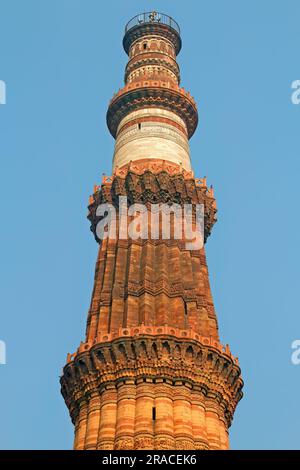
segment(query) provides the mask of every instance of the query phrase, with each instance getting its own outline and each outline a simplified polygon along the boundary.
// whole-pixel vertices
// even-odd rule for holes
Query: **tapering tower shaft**
[[[203,242],[207,239],[216,220],[216,205],[212,188],[207,187],[205,178],[195,178],[191,166],[189,140],[197,127],[198,115],[194,99],[179,85],[180,75],[176,57],[181,48],[180,30],[176,22],[168,16],[153,12],[139,15],[127,23],[123,44],[129,59],[125,72],[125,85],[111,100],[107,114],[108,127],[115,140],[112,176],[105,176],[90,198],[88,215],[95,238],[100,246],[96,265],[94,286],[87,324],[86,337],[75,354],[69,355],[61,380],[62,392],[75,427],[75,449],[225,449],[229,448],[228,433],[236,405],[242,396],[243,384],[237,359],[219,341],[217,320],[211,293],[204,246],[189,245],[189,236],[181,226],[181,236],[175,235],[178,225],[176,210],[184,212],[187,205],[191,206],[194,225],[196,207],[201,206],[203,210]],[[105,218],[102,207],[113,208],[113,221],[119,220],[113,231],[110,227],[105,237],[99,228]],[[139,237],[124,235],[124,229],[134,225],[145,225]],[[152,237],[152,214],[154,206],[162,209],[155,221],[156,235]],[[165,214],[173,224],[173,232],[165,236]],[[137,224],[133,205],[140,214],[146,209],[146,217]]]
[[[125,72],[125,87],[118,92],[113,98],[108,109],[107,120],[110,131],[116,140],[113,164],[113,169],[123,166],[131,161],[150,159],[155,160],[164,160],[180,165],[187,170],[191,170],[189,146],[188,140],[194,132],[198,121],[198,116],[195,102],[188,92],[179,87],[180,75],[176,57],[181,48],[180,28],[175,21],[164,15],[158,20],[145,14],[131,20],[126,26],[123,44],[125,50],[129,57]]]

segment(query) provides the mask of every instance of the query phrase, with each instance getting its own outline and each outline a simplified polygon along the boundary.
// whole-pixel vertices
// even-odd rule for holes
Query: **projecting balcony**
[[[136,26],[147,24],[161,24],[166,25],[174,29],[180,36],[180,28],[177,22],[171,17],[165,14],[152,11],[154,12],[148,12],[137,15],[128,22],[125,27],[125,34],[132,28]]]

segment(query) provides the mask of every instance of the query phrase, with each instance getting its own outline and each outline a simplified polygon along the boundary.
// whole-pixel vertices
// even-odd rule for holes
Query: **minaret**
[[[197,126],[198,115],[195,101],[189,93],[179,86],[180,73],[176,58],[182,46],[179,25],[169,16],[152,12],[135,16],[126,26],[123,46],[129,57],[125,72],[125,86],[116,93],[109,104],[107,115],[108,128],[115,139],[112,176],[105,176],[90,198],[88,215],[93,233],[100,246],[96,265],[94,286],[87,322],[86,337],[74,354],[69,353],[61,381],[62,392],[75,428],[74,449],[229,449],[228,432],[237,403],[241,399],[243,383],[237,358],[233,357],[228,346],[220,345],[216,315],[210,288],[204,245],[197,249],[187,249],[186,239],[164,239],[161,235],[163,221],[159,218],[159,236],[135,238],[121,236],[119,227],[116,235],[101,239],[96,225],[102,220],[97,210],[100,204],[110,204],[115,208],[117,217],[121,214],[120,196],[126,201],[126,211],[131,204],[142,204],[148,208],[156,204],[201,205],[204,209],[204,241],[206,241],[216,220],[216,206],[212,188],[207,187],[205,178],[195,178],[191,167],[189,141]],[[134,219],[125,211],[125,223]]]

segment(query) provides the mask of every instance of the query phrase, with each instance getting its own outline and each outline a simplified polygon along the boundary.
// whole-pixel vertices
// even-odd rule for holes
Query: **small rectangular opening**
[[[152,420],[156,420],[156,409],[154,406],[152,409]]]
[[[138,123],[138,129],[141,130],[141,123]]]
[[[187,317],[188,314],[187,303],[184,301],[184,312]]]

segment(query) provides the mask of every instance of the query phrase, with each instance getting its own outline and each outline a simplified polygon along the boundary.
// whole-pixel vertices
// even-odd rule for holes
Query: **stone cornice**
[[[97,224],[100,220],[100,217],[96,215],[97,208],[100,204],[109,203],[113,204],[117,209],[120,196],[126,196],[129,204],[139,203],[146,204],[158,204],[162,203],[173,204],[204,204],[204,241],[206,241],[211,232],[213,226],[216,221],[216,204],[212,190],[210,190],[203,184],[203,180],[196,180],[191,177],[189,179],[181,173],[170,175],[167,170],[162,169],[156,174],[146,168],[143,173],[138,174],[129,166],[124,175],[116,175],[111,178],[106,177],[105,182],[100,186],[96,186],[94,194],[90,199],[88,218],[91,223],[91,229],[94,234],[97,241],[100,242],[97,238],[96,231]]]
[[[88,398],[95,390],[105,389],[109,384],[115,384],[127,380],[136,381],[141,378],[151,380],[169,380],[174,385],[185,385],[214,400],[222,406],[229,427],[238,401],[242,398],[242,391],[243,383],[239,366],[231,356],[222,350],[222,346],[215,341],[207,345],[195,339],[155,332],[153,336],[144,328],[144,333],[140,334],[127,331],[128,335],[109,341],[97,343],[91,347],[87,345],[74,357],[66,365],[61,379],[62,393],[69,408],[73,421],[78,411],[80,400]]]
[[[189,138],[193,135],[198,123],[198,114],[196,104],[193,98],[185,89],[180,87],[174,83],[157,80],[142,80],[128,84],[113,97],[108,108],[107,115],[107,125],[113,137],[116,137],[117,129],[120,122],[126,115],[135,110],[147,107],[157,107],[166,109],[177,114],[185,121],[188,131]]]

